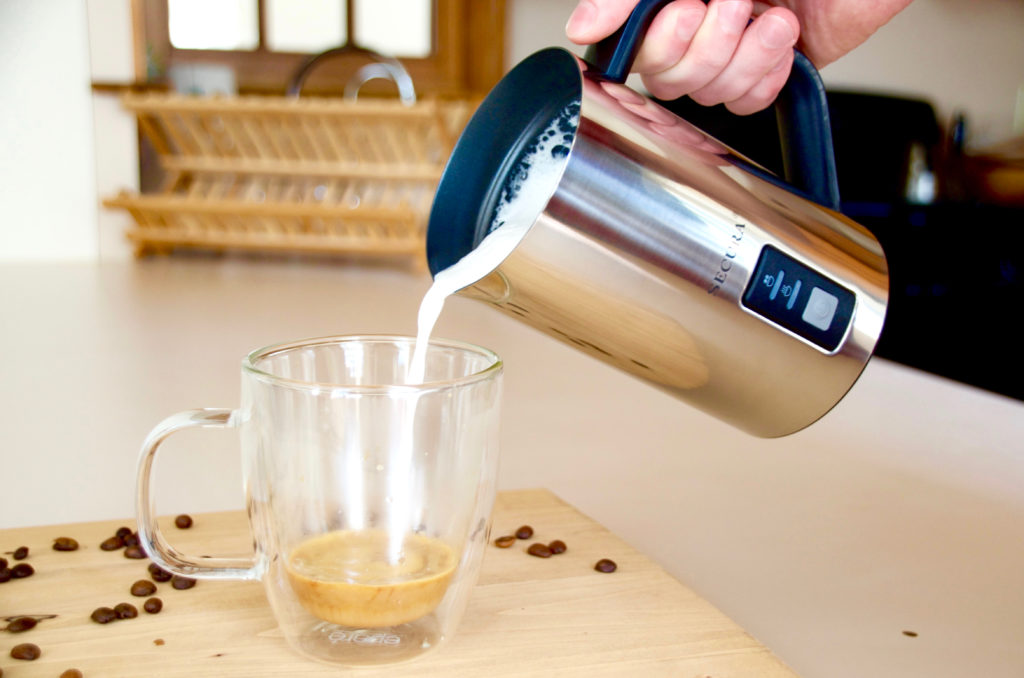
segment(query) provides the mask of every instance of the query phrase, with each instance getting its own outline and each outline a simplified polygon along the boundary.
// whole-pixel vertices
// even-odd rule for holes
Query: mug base
[[[409,661],[434,648],[443,641],[444,636],[435,615],[431,614],[412,622],[395,626],[372,628],[348,627],[326,621],[318,620],[287,635],[291,646],[302,655],[326,663],[354,667],[368,667],[399,663]]]

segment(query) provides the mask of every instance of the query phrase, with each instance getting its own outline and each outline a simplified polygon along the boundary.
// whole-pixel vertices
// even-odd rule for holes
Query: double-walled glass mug
[[[140,540],[151,560],[170,572],[194,578],[262,580],[275,616],[290,646],[309,658],[351,666],[393,663],[415,658],[452,635],[477,578],[495,495],[502,363],[492,351],[444,339],[429,342],[423,383],[405,383],[416,341],[411,337],[340,336],[276,345],[250,353],[242,363],[242,403],[239,409],[204,409],[178,413],[159,423],[143,444],[139,464],[137,508]],[[186,427],[237,427],[241,434],[244,488],[255,546],[252,559],[193,557],[176,552],[163,537],[155,519],[151,471],[157,448],[168,435]]]

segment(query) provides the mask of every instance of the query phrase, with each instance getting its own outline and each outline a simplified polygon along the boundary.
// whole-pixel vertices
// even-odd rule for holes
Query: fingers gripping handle
[[[612,35],[590,46],[585,53],[584,60],[596,70],[588,73],[600,79],[619,83],[623,83],[627,78],[640,48],[643,39],[658,12],[673,0],[640,0],[623,25]]]
[[[825,89],[819,74],[809,59],[797,50],[791,74],[777,100],[776,109],[782,144],[783,162],[786,179],[818,203],[838,211],[840,202],[828,107]],[[589,47],[583,59],[592,68],[587,72],[589,77],[620,83],[625,83],[648,29],[659,11],[672,0],[640,0],[622,27],[610,36]]]
[[[140,542],[149,557],[160,567],[170,572],[189,577],[210,579],[255,580],[261,578],[256,558],[243,559],[208,557],[193,557],[178,552],[165,539],[156,520],[152,482],[152,468],[156,453],[163,441],[172,434],[182,429],[199,427],[208,428],[235,428],[237,415],[235,411],[228,409],[201,409],[181,412],[170,416],[155,427],[144,441],[140,454],[137,481],[137,517]]]

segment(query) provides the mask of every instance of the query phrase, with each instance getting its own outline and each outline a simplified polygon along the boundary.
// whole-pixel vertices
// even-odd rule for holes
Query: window
[[[410,74],[419,93],[443,96],[472,96],[487,92],[503,74],[505,0],[134,0],[141,13],[138,51],[145,55],[145,72],[150,80],[159,80],[174,66],[205,64],[231,68],[238,90],[243,93],[282,93],[293,76],[313,55],[341,46],[358,47],[399,58]],[[319,62],[302,90],[314,94],[337,94],[343,89],[346,79],[368,59],[355,48]]]

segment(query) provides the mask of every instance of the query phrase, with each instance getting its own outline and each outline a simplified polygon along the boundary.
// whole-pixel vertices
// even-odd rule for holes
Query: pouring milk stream
[[[477,246],[453,265],[437,273],[431,286],[422,299],[417,318],[418,328],[413,356],[407,372],[406,384],[420,384],[424,382],[426,352],[430,336],[442,310],[447,297],[483,278],[497,267],[519,243],[555,190],[578,122],[579,104],[574,102],[558,113],[535,141],[524,152],[505,186],[493,216],[488,234]],[[393,536],[388,546],[388,557],[391,562],[399,562],[403,556],[403,544],[400,537],[408,526],[403,523],[409,519],[409,513],[402,504],[409,495],[402,482],[413,474],[395,473],[389,494],[397,509],[391,515]],[[406,402],[405,420],[394,459],[411,466],[414,453],[412,441],[416,412],[416,399]]]

